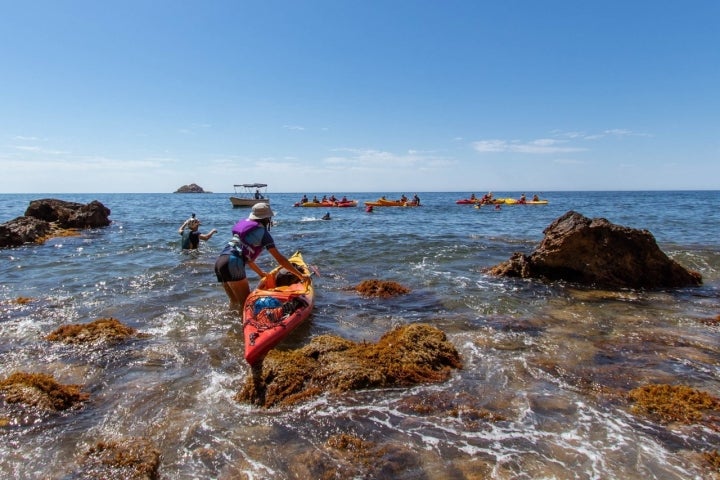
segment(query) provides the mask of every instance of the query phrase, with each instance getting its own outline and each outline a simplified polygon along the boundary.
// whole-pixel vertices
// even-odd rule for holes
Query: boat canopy
[[[235,184],[234,187],[253,188],[262,188],[267,187],[267,184],[257,183],[254,183],[250,184]]]

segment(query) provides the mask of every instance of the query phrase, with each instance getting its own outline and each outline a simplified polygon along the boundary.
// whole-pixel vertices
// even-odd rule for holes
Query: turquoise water
[[[327,455],[322,443],[331,435],[346,431],[372,442],[399,444],[413,466],[411,478],[703,478],[706,473],[694,455],[720,443],[720,434],[700,428],[665,427],[631,414],[628,405],[604,398],[583,387],[590,384],[623,391],[651,382],[688,384],[720,397],[720,328],[702,321],[720,314],[720,192],[542,192],[549,205],[475,208],[454,203],[472,192],[420,193],[422,208],[335,208],[293,208],[303,193],[270,195],[276,222],[271,231],[281,252],[302,251],[306,261],[318,267],[316,307],[311,320],[294,332],[279,348],[299,348],[316,335],[332,333],[357,341],[374,341],[393,326],[413,322],[428,322],[444,330],[463,356],[465,367],[444,384],[389,391],[375,390],[321,398],[288,410],[265,412],[233,401],[246,373],[239,320],[227,310],[227,300],[211,268],[233,224],[249,210],[232,208],[226,194],[62,194],[0,195],[0,223],[22,215],[32,199],[51,198],[82,202],[98,200],[111,209],[111,226],[33,246],[0,251],[0,378],[17,370],[50,372],[64,382],[83,384],[93,400],[80,411],[0,428],[0,476],[23,478],[60,478],[72,470],[77,452],[101,439],[138,435],[150,438],[162,450],[162,475],[176,478],[297,478],[299,466],[266,452],[279,445],[298,456]],[[569,285],[488,277],[482,272],[518,251],[530,253],[542,239],[544,227],[569,210],[652,232],[663,252],[704,276],[702,287],[658,292],[600,291]],[[82,351],[45,342],[41,337],[62,324],[88,322],[110,315],[150,336],[110,351]],[[472,398],[473,406],[503,415],[505,422],[479,422],[438,414],[419,415],[400,408],[409,398],[445,398]],[[349,288],[368,278],[399,281],[413,292],[393,300],[370,300],[357,297]],[[202,220],[201,232],[216,228],[221,232],[192,254],[180,253],[177,228],[192,212]],[[333,193],[362,201],[399,197],[400,193],[305,192],[309,196]],[[20,296],[37,299],[23,306],[7,302]],[[521,192],[495,192],[495,197],[518,197]],[[259,264],[271,268],[271,257],[264,253]],[[332,220],[319,220],[329,210]]]

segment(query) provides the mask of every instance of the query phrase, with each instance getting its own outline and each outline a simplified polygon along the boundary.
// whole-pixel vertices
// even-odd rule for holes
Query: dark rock
[[[653,236],[649,231],[618,226],[603,218],[589,219],[574,211],[569,211],[549,225],[543,232],[545,236],[538,248],[529,255],[514,253],[509,260],[489,269],[490,274],[513,277],[560,280],[609,288],[671,288],[700,285],[703,281],[699,273],[685,269],[659,249]]]
[[[101,203],[95,200],[87,204],[66,201],[55,199],[44,199],[40,200],[35,200],[31,202],[25,213],[25,217],[32,217],[50,222],[56,222],[60,228],[96,228],[110,225],[109,215],[112,212]]]
[[[46,237],[52,231],[52,226],[49,222],[32,217],[19,217],[6,223],[0,224],[0,248],[19,246],[28,243],[35,243]]]
[[[198,185],[194,183],[193,183],[189,185],[184,185],[174,192],[175,193],[210,193],[203,190],[203,188]]]
[[[86,204],[71,202],[55,199],[32,200],[26,211],[25,216],[0,224],[0,248],[16,247],[28,243],[43,243],[48,237],[67,235],[68,229],[98,228],[110,225],[110,210],[97,200]]]

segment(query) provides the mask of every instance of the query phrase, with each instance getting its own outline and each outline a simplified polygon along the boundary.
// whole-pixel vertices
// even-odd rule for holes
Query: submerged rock
[[[111,211],[98,201],[83,204],[55,199],[32,200],[26,211],[25,216],[0,224],[0,248],[16,247],[28,243],[42,243],[48,238],[62,236],[77,235],[76,229],[107,227],[111,222],[109,218]]]
[[[462,363],[458,352],[440,329],[424,324],[412,324],[400,327],[387,333],[376,343],[357,343],[331,335],[325,335],[314,338],[308,346],[292,351],[271,351],[260,365],[255,368],[236,397],[238,401],[248,402],[261,406],[289,405],[326,392],[339,392],[365,388],[394,387],[444,381],[449,377],[451,370],[461,368]]]
[[[89,398],[89,394],[81,392],[81,385],[64,385],[57,382],[52,375],[41,373],[30,373],[16,372],[6,379],[0,382],[0,391],[6,403],[18,403],[48,411],[59,411],[68,409],[76,406]]]
[[[398,479],[407,478],[425,478],[422,469],[423,465],[419,455],[406,446],[391,441],[383,444],[365,440],[352,434],[341,433],[329,437],[325,443],[318,446],[318,450],[304,452],[297,456],[291,467],[292,478],[330,479],[337,478],[368,478]]]
[[[46,340],[57,341],[70,344],[103,342],[112,343],[121,342],[137,334],[137,330],[122,324],[119,320],[112,318],[102,318],[87,324],[73,324],[60,326],[50,334],[46,336]]]
[[[153,480],[159,478],[160,452],[149,440],[142,438],[132,438],[121,441],[100,441],[92,447],[85,453],[80,469],[76,474],[81,478],[97,478],[139,480]]]
[[[488,269],[489,274],[525,278],[541,278],[551,280],[564,280],[577,283],[612,288],[671,288],[700,285],[702,281],[700,274],[686,269],[662,252],[650,232],[616,225],[603,218],[589,219],[574,211],[569,211],[549,225],[544,231],[545,236],[538,248],[529,255],[516,253],[507,261]]]

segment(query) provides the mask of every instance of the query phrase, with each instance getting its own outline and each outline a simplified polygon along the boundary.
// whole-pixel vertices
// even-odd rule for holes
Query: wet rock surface
[[[633,402],[632,411],[637,414],[646,415],[663,423],[678,422],[689,424],[694,423],[705,423],[712,424],[714,419],[717,423],[716,427],[720,427],[720,399],[700,390],[684,385],[651,384],[641,386],[630,391],[628,395]]]
[[[549,225],[544,231],[545,236],[538,248],[529,255],[515,253],[509,260],[489,269],[488,273],[501,276],[544,279],[553,281],[562,280],[575,283],[612,288],[656,289],[663,288],[675,288],[700,285],[703,281],[699,273],[688,270],[662,252],[650,232],[616,225],[603,218],[590,219],[574,211],[569,211]]]
[[[308,346],[292,351],[271,351],[260,365],[255,367],[246,380],[242,389],[236,396],[236,400],[266,407],[290,405],[327,392],[337,393],[356,389],[386,387],[403,387],[423,383],[441,382],[449,377],[453,369],[461,369],[462,363],[458,352],[440,329],[424,324],[413,324],[400,327],[387,333],[376,343],[357,343],[332,335],[325,335],[314,338]]]
[[[76,475],[80,478],[107,479],[154,480],[159,478],[160,452],[156,446],[148,440],[143,438],[131,438],[120,441],[112,440],[99,442],[85,452]]]
[[[7,404],[21,404],[25,406],[38,408],[47,411],[60,411],[69,409],[77,406],[89,398],[89,394],[81,392],[81,385],[65,385],[57,382],[53,376],[42,373],[32,373],[16,372],[0,382],[0,395]]]
[[[63,342],[68,344],[93,343],[103,342],[108,343],[118,343],[129,339],[137,335],[137,330],[123,324],[118,320],[114,318],[102,318],[87,324],[72,324],[60,326],[54,331],[46,336],[46,340]]]
[[[388,298],[406,294],[410,292],[410,289],[396,282],[391,281],[373,280],[364,280],[354,288],[360,295],[368,297]]]
[[[42,243],[49,238],[59,236],[77,235],[77,229],[98,228],[110,225],[111,221],[109,217],[111,211],[98,201],[83,204],[55,199],[44,199],[31,201],[23,216],[4,223],[0,224],[0,248],[16,247],[29,243]]]
[[[25,212],[25,216],[56,223],[61,228],[96,228],[108,226],[111,222],[109,218],[111,211],[100,202],[95,200],[87,204],[84,204],[56,199],[44,199],[31,201],[29,206]]]

